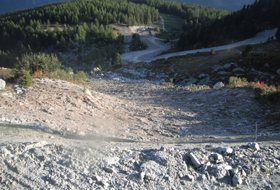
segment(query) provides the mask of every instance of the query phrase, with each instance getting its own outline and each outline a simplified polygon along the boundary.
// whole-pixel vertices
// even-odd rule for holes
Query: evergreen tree
[[[121,66],[122,64],[122,59],[120,54],[119,53],[115,53],[113,56],[111,61],[111,65],[116,66]]]

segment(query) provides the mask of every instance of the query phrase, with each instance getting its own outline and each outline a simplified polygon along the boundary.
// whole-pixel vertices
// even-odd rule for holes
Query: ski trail
[[[162,25],[163,30],[167,30],[165,29],[164,20],[160,15],[161,21],[162,19],[163,27]]]

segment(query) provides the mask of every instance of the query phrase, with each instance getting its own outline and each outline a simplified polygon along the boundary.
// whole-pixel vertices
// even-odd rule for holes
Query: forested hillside
[[[153,0],[129,0],[132,2],[149,5],[150,6],[154,7],[159,10],[160,13],[172,14],[178,16],[182,18],[188,23],[197,24],[197,26],[202,26],[210,24],[212,20],[216,19],[220,19],[224,16],[229,14],[230,12],[225,10],[221,10],[214,8],[207,7],[202,5],[192,4],[180,3],[175,1]]]
[[[111,23],[121,23],[129,25],[136,25],[151,24],[159,19],[159,11],[153,7],[132,3],[125,0],[118,1],[106,0],[101,1],[97,0],[88,0],[86,1],[76,1],[59,3],[31,9],[14,12],[8,16],[6,14],[0,17],[0,50],[4,51],[0,55],[0,59],[6,58],[4,66],[10,65],[12,61],[7,59],[8,51],[13,51],[18,48],[18,54],[23,53],[27,51],[34,50],[40,51],[43,47],[54,46],[63,50],[68,42],[82,42],[93,43],[97,40],[107,39],[112,42],[112,40],[117,38],[117,36],[114,32],[112,27],[107,25]]]
[[[183,27],[184,31],[179,40],[178,47],[182,50],[187,49],[216,46],[221,45],[227,44],[231,43],[235,41],[240,41],[249,38],[254,37],[258,32],[280,26],[280,0],[260,0],[251,5],[244,6],[242,10],[235,12],[233,12],[225,17],[219,18],[209,24],[204,25],[200,25],[193,22],[186,22]]]

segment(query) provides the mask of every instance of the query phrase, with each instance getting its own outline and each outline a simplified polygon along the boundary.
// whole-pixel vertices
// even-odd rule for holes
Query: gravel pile
[[[237,186],[244,189],[275,189],[280,188],[280,145],[262,146],[257,143],[252,143],[240,145],[220,147],[215,147],[211,145],[205,145],[196,147],[189,145],[167,145],[161,146],[152,144],[132,143],[112,143],[101,141],[59,140],[51,136],[49,141],[2,143],[0,147],[0,189],[120,189],[191,189],[195,188],[212,189],[232,189]]]

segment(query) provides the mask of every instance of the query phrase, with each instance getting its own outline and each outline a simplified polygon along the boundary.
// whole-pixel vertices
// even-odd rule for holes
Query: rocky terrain
[[[132,83],[103,79],[93,78],[87,86],[83,87],[60,80],[42,79],[35,79],[32,87],[24,89],[17,85],[0,91],[1,148],[0,152],[1,158],[0,186],[4,189],[38,189],[42,188],[69,189],[181,189],[201,188],[206,189],[230,189],[237,187],[248,189],[279,189],[280,156],[279,143],[279,125],[263,120],[269,112],[255,98],[255,92],[251,89],[216,89],[197,91],[191,91],[183,87],[169,88],[160,85],[148,83]],[[256,140],[260,143],[247,144]]]

